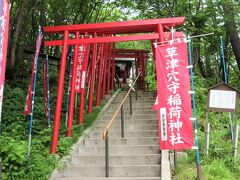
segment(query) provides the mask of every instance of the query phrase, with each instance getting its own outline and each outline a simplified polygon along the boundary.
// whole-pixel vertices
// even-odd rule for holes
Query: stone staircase
[[[134,93],[132,94],[133,110],[133,114],[130,116],[129,105],[129,98],[124,105],[124,118],[125,134],[124,138],[121,138],[120,112],[109,131],[109,159],[110,163],[109,172],[110,177],[106,178],[105,175],[105,142],[102,138],[102,132],[112,117],[119,104],[122,100],[126,92],[121,92],[116,97],[102,115],[88,131],[75,148],[75,149],[72,155],[65,164],[64,168],[56,173],[51,179],[58,180],[128,180],[159,180],[161,169],[160,165],[161,157],[158,140],[157,111],[152,111],[151,109],[156,97],[156,92],[138,92],[138,99],[136,102]]]

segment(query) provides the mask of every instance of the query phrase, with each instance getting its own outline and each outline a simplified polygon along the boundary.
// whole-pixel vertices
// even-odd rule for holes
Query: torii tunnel
[[[145,79],[147,66],[147,62],[149,51],[144,50],[126,49],[115,49],[114,54],[115,52],[115,74],[119,77],[121,82],[124,84],[126,84],[128,79],[130,78],[130,74],[132,73],[132,77],[135,73],[136,77],[140,74],[140,76],[137,83],[137,88],[142,90],[145,91],[146,89],[146,84]],[[135,65],[135,67],[133,67],[133,62]],[[129,71],[133,70],[132,71],[132,72]]]
[[[77,69],[77,60],[80,55],[78,51],[82,44],[86,45],[91,56],[84,57],[84,60],[88,62],[88,70],[81,72],[81,89],[79,92],[81,96],[80,103],[79,124],[83,122],[85,82],[90,84],[88,103],[88,113],[92,113],[94,86],[94,82],[97,82],[96,99],[96,106],[99,106],[100,98],[104,99],[105,95],[114,88],[115,68],[115,56],[119,58],[122,56],[124,58],[131,57],[136,59],[136,74],[141,73],[141,77],[138,84],[139,89],[145,90],[145,83],[144,79],[146,74],[146,61],[148,52],[141,52],[137,50],[115,50],[115,43],[118,42],[130,41],[149,40],[152,44],[152,50],[154,51],[153,42],[162,42],[171,39],[170,29],[175,27],[184,23],[185,17],[178,17],[176,18],[169,18],[145,20],[118,22],[113,22],[90,24],[71,25],[47,27],[44,28],[45,33],[50,36],[56,34],[61,34],[62,39],[58,40],[45,40],[45,46],[62,46],[62,51],[58,87],[58,94],[56,104],[52,142],[51,153],[56,153],[59,133],[62,103],[66,65],[66,60],[68,48],[70,45],[74,45],[74,54],[73,69]],[[68,120],[68,136],[72,136],[72,129],[74,109],[74,100],[76,91],[75,88],[76,71],[73,71],[72,75],[69,107]],[[182,32],[176,33],[173,36],[182,36]]]

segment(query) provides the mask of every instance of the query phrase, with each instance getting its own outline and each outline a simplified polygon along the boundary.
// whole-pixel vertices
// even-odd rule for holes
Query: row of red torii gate
[[[91,24],[70,25],[64,26],[45,27],[44,29],[45,33],[49,35],[49,39],[55,34],[61,34],[63,38],[58,40],[45,40],[45,46],[62,46],[62,51],[59,76],[58,91],[54,121],[54,125],[52,141],[51,153],[56,153],[59,133],[63,94],[65,73],[66,69],[66,59],[69,46],[74,46],[73,71],[72,75],[68,119],[68,137],[72,136],[72,130],[74,111],[74,105],[75,93],[77,92],[81,94],[79,117],[79,123],[83,123],[84,101],[84,97],[86,82],[89,82],[89,90],[88,113],[92,112],[94,88],[95,81],[97,82],[96,95],[96,106],[100,105],[100,99],[104,99],[105,95],[114,88],[115,79],[119,80],[123,83],[127,83],[127,79],[131,76],[136,76],[141,73],[140,79],[138,81],[138,89],[145,90],[146,86],[145,78],[148,55],[149,51],[126,49],[115,49],[115,42],[150,40],[152,47],[153,55],[155,50],[153,43],[171,40],[173,34],[169,31],[173,28],[184,23],[184,17],[179,17],[177,18],[170,18],[146,20],[129,21],[123,22],[114,22]],[[181,37],[183,36],[183,32],[174,32],[174,38]],[[135,72],[131,70],[133,61],[135,64]]]

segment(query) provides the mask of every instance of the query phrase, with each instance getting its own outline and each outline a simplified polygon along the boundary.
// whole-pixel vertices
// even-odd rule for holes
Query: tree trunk
[[[12,77],[15,65],[16,64],[17,48],[19,36],[21,29],[22,20],[24,15],[24,9],[26,5],[27,0],[21,0],[20,6],[19,6],[17,11],[15,12],[19,13],[15,16],[19,17],[16,19],[16,23],[12,25],[11,30],[12,30],[10,39],[9,40],[9,57],[8,62],[9,72],[8,74]]]
[[[46,27],[46,4],[45,0],[41,0],[40,5],[40,25],[42,29],[45,25]],[[44,39],[45,36],[43,36],[42,43],[40,51],[42,53],[44,53],[44,41],[45,37]]]
[[[240,39],[238,35],[238,30],[236,25],[234,12],[231,3],[223,2],[224,18],[225,22],[225,26],[229,34],[228,33],[230,40],[231,44],[233,51],[233,52],[235,56],[239,71],[240,72],[240,50],[239,52],[240,46]],[[239,74],[239,79],[240,77],[240,73]]]
[[[208,48],[206,44],[204,44],[205,59],[206,69],[206,76],[209,78],[213,76],[213,71],[211,67],[211,59],[210,54],[208,50]]]

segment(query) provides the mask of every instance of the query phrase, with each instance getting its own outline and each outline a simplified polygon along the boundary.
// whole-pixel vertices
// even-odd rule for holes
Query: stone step
[[[125,133],[125,137],[158,137],[158,130],[141,130],[139,131],[127,131],[123,132]],[[89,134],[89,138],[102,138],[102,131],[98,131],[92,132],[92,130]],[[115,131],[113,132],[109,132],[109,137],[112,138],[120,138],[121,136],[121,131]]]
[[[146,101],[144,102],[140,102],[134,103],[133,101],[132,106],[132,107],[147,106],[152,106],[154,103],[154,101]],[[117,103],[113,103],[110,105],[118,107],[121,102],[115,102]],[[123,105],[124,106],[130,106],[130,102],[126,101],[125,101]]]
[[[148,110],[146,111],[152,110],[152,105],[153,107],[154,103],[144,103],[140,104],[138,103],[136,104],[132,104],[132,109],[135,110]],[[120,103],[116,104],[112,104],[109,108],[108,111],[113,111],[118,109],[116,108],[119,108]],[[130,104],[128,103],[124,103],[123,106],[124,111],[126,109],[130,109]]]
[[[153,111],[152,109],[148,108],[149,109],[143,108],[139,108],[141,109],[136,108],[132,108],[132,114],[130,114],[130,108],[126,108],[126,106],[123,110],[124,115],[129,116],[138,116],[147,114],[151,114],[151,116],[154,116],[155,114],[155,117],[158,117],[158,111]],[[102,116],[103,117],[112,117],[114,114],[115,116],[115,114],[117,110],[117,107],[116,109],[112,108],[111,110],[105,112]],[[120,108],[117,114],[117,116],[120,116],[121,114],[121,110]]]
[[[112,145],[154,145],[158,144],[158,138],[156,137],[148,137],[142,138],[144,137],[136,138],[129,138],[131,137],[125,138],[111,138],[109,135],[109,143],[110,147]],[[87,146],[95,146],[93,145],[99,146],[99,145],[103,146],[105,143],[105,142],[102,138],[100,139],[85,139],[84,141],[84,145]]]
[[[123,117],[124,115],[124,119],[128,119],[129,121],[132,120],[137,119],[135,120],[150,119],[156,119],[157,121],[158,116],[155,114],[137,114],[131,115],[124,112]],[[114,115],[109,115],[106,114],[105,116],[104,114],[102,118],[99,119],[108,119],[110,120],[113,116]],[[117,120],[117,118],[120,119],[121,115],[121,113],[119,112],[116,117]]]
[[[109,177],[105,178],[105,140],[102,139],[102,133],[119,106],[127,92],[125,91],[117,95],[116,97],[98,120],[94,123],[92,128],[90,128],[76,147],[63,170],[60,170],[58,174],[54,176],[54,180],[160,180],[160,173],[161,169],[160,165],[161,157],[159,145],[158,128],[158,111],[151,110],[156,98],[156,91],[152,92],[148,92],[138,91],[138,100],[135,99],[135,92],[132,93],[132,115],[130,115],[130,111],[129,98],[127,98],[123,106],[124,110],[124,138],[121,138],[121,122],[120,111],[108,132],[109,142]]]
[[[144,114],[145,113],[149,114],[151,113],[157,115],[158,111],[152,110],[152,106],[151,108],[149,107],[147,108],[143,107],[145,108],[138,107],[140,108],[132,108],[132,111],[133,115],[136,114],[140,113]],[[110,114],[112,115],[116,112],[117,108],[113,109],[115,108],[112,108],[110,109],[105,112],[104,111],[104,115],[109,114],[110,116]],[[130,114],[130,108],[128,107],[124,107],[124,113],[129,114]]]
[[[150,103],[146,103],[138,104],[140,103],[134,104],[133,103],[132,108],[135,109],[139,109],[143,108],[144,110],[144,108],[148,110],[153,108],[152,107],[154,104],[154,102]],[[112,105],[108,108],[110,109],[113,110],[111,109],[115,109],[119,107],[120,103],[116,103],[118,104],[110,104]],[[125,110],[126,107],[127,109],[131,107],[130,106],[129,103],[125,103],[123,106]]]
[[[137,94],[140,95],[149,95],[149,96],[153,94],[157,94],[157,91],[147,91],[143,92],[142,90],[137,90]],[[119,95],[123,95],[127,93],[127,91],[121,91],[119,94]],[[135,91],[132,91],[132,93],[135,93]]]
[[[133,104],[137,104],[140,103],[138,104],[150,103],[154,103],[156,99],[154,98],[149,99],[148,97],[148,99],[146,98],[147,99],[136,100],[133,98],[132,97],[132,102]],[[121,99],[114,99],[116,100],[111,103],[113,104],[121,103],[122,102],[124,98],[119,98]],[[125,99],[124,103],[130,104],[128,103],[130,103],[130,99],[128,98],[126,99]]]
[[[157,92],[155,93],[142,93],[138,91],[137,94],[138,98],[147,97],[154,97],[155,96],[156,97],[157,96]],[[127,92],[123,93],[121,93],[117,96],[120,97],[122,96],[123,98],[125,96]],[[136,95],[135,92],[132,92],[132,94],[135,98]]]
[[[85,177],[77,178],[69,178],[59,177],[61,178],[56,178],[53,180],[159,180],[162,178],[158,177],[106,177],[108,178],[103,177],[99,177],[83,178]]]
[[[156,100],[156,96],[142,96],[140,97],[139,95],[137,100],[135,95],[136,94],[132,95],[132,101],[138,102],[139,101],[150,100],[155,101]],[[119,96],[121,97],[117,97],[117,98],[113,100],[116,101],[120,101],[120,102],[126,97],[124,96]],[[130,100],[130,96],[129,95],[126,99],[126,100]]]
[[[144,114],[143,112],[139,111],[136,112],[134,111],[133,110],[131,115],[130,112],[126,112],[125,108],[123,114],[125,118],[132,119],[157,119],[158,117],[157,113],[151,114],[151,112],[149,111],[143,111],[147,113]],[[114,114],[116,119],[117,118],[121,119],[120,118],[121,116],[121,111],[120,111],[115,115],[116,111],[112,112],[110,112],[103,114],[101,118],[98,119],[112,119],[112,118]]]
[[[143,97],[139,99],[136,100],[134,95],[133,97],[132,95],[132,102],[136,103],[140,103],[145,101],[149,102],[150,101],[154,102],[156,99],[156,97]],[[120,102],[118,103],[122,102],[122,100],[126,97],[120,97],[122,98],[118,98],[114,99],[113,103]],[[127,97],[127,99],[125,99],[125,103],[126,101],[129,102],[130,101],[130,97]]]
[[[153,114],[157,115],[158,113],[159,112],[151,109],[147,110],[143,110],[135,108],[134,108],[132,112],[133,114],[131,115],[140,114]],[[104,112],[103,115],[112,115],[117,111],[115,110],[111,110]],[[125,112],[128,116],[130,113],[130,108],[124,108],[124,114]]]
[[[159,145],[123,145],[125,146],[119,145],[113,145],[109,146],[109,155],[115,155],[134,154],[156,154],[160,153],[160,150]],[[78,150],[79,151],[76,151],[74,155],[82,155],[80,156],[89,155],[94,155],[92,156],[101,155],[105,155],[105,146],[87,146],[83,147],[79,147]]]
[[[139,100],[147,98],[156,98],[157,94],[149,94],[151,95],[144,94],[146,95],[142,94],[138,94],[137,98],[138,96],[138,100]],[[120,99],[121,97],[122,99],[126,96],[126,92],[125,94],[121,94],[116,97]],[[133,93],[132,94],[133,99],[136,99],[136,95],[137,94]]]
[[[112,177],[137,177],[156,176],[160,176],[160,165],[119,165],[111,166],[110,164],[109,171],[109,176]],[[62,173],[62,177],[104,177],[105,175],[105,166],[90,166],[88,167],[84,166],[80,167],[76,166],[67,166]]]
[[[160,160],[161,156],[160,154],[147,154],[129,155],[128,154],[124,155],[112,156],[109,157],[109,161],[110,165],[142,165],[146,164],[147,165],[160,164]],[[73,156],[72,158],[71,165],[78,166],[95,166],[97,165],[101,166],[105,166],[105,156]]]
[[[158,122],[157,118],[153,119],[155,118],[149,119],[130,119],[126,117],[124,117],[124,121],[125,125],[131,125],[140,124],[138,125],[143,124],[157,124]],[[97,125],[106,125],[110,122],[110,118],[106,119],[103,119],[96,122]],[[117,124],[120,125],[121,121],[122,120],[118,117],[119,118],[115,118],[115,120],[114,124],[117,125]]]
[[[140,111],[152,111],[152,104],[150,107],[149,105],[147,106],[144,105],[144,106],[135,107],[135,106],[132,107],[133,113],[135,110]],[[114,111],[115,112],[117,110],[118,106],[110,106],[108,110],[107,111],[107,112],[111,112]],[[130,108],[128,104],[127,106],[123,106],[124,108],[124,110],[128,110],[129,112]]]
[[[147,130],[157,130],[158,128],[158,124],[134,124],[136,125],[128,124],[130,125],[125,125],[124,128],[125,131],[132,131]],[[113,124],[109,130],[109,132],[114,131],[119,131],[121,130],[121,126],[117,124]],[[98,130],[103,131],[104,131],[105,127],[105,125],[99,125],[95,124],[97,125],[93,128],[91,129],[93,130],[100,131]]]

